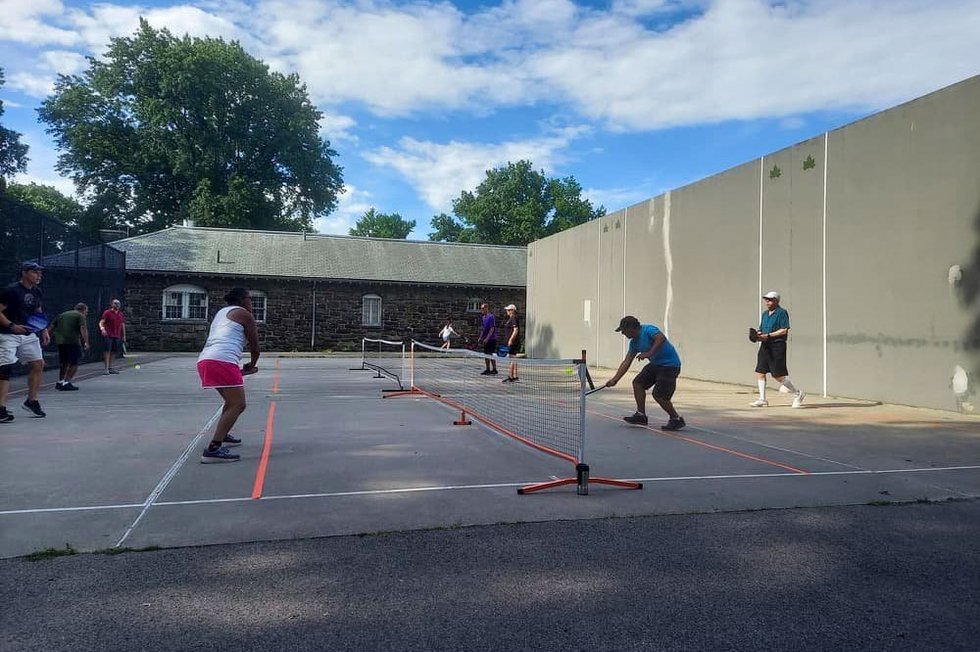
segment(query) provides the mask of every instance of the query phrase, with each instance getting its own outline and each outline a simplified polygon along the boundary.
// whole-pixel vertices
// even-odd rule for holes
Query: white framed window
[[[267,298],[264,292],[258,291],[250,291],[250,295],[253,309],[252,312],[254,318],[256,322],[263,323],[266,321],[267,315]]]
[[[481,311],[481,306],[484,302],[482,298],[469,298],[467,304],[466,311],[472,313],[477,313]]]
[[[164,320],[208,320],[208,297],[206,291],[200,287],[189,285],[175,285],[165,289],[163,293],[163,305],[162,316]]]
[[[371,294],[362,296],[362,325],[367,326],[381,326],[381,305],[382,301],[380,296]]]

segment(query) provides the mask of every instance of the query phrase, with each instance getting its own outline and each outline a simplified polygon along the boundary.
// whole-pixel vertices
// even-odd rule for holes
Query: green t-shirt
[[[57,345],[76,345],[81,344],[81,331],[82,327],[85,323],[85,317],[81,312],[74,310],[70,310],[61,314],[56,318],[53,329],[54,338]]]

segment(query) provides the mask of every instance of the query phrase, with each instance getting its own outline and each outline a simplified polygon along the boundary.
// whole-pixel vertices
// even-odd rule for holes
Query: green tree
[[[435,241],[464,242],[511,245],[523,245],[601,216],[605,211],[604,207],[594,208],[589,200],[581,197],[582,187],[571,177],[560,179],[546,177],[543,172],[534,171],[529,161],[521,161],[487,171],[486,177],[474,192],[464,191],[453,203],[454,217],[443,214],[434,217],[432,223],[433,230],[428,239]]]
[[[27,184],[10,183],[6,193],[11,197],[31,206],[37,210],[63,222],[69,225],[79,227],[86,209],[77,200],[62,193],[52,186],[33,183]]]
[[[166,29],[157,31],[143,21],[134,36],[112,39],[103,59],[91,59],[89,69],[79,76],[60,76],[53,94],[38,111],[61,150],[57,170],[73,178],[78,188],[93,197],[89,219],[101,221],[100,227],[127,226],[135,233],[154,231],[191,217],[202,224],[240,228],[292,230],[312,230],[312,218],[332,211],[343,188],[341,169],[331,160],[337,155],[319,135],[320,112],[311,104],[306,89],[297,76],[270,72],[267,65],[246,53],[238,43],[209,38],[174,37]]]
[[[416,220],[409,221],[405,220],[397,213],[388,214],[376,212],[374,208],[369,208],[348,233],[353,236],[360,236],[396,239],[406,239],[411,231],[416,227]]]
[[[28,159],[28,146],[20,142],[21,134],[0,125],[0,189],[2,189],[5,178],[17,173],[26,171]],[[5,80],[3,68],[0,68],[0,88],[4,86]],[[0,117],[2,117],[5,110],[0,99]]]

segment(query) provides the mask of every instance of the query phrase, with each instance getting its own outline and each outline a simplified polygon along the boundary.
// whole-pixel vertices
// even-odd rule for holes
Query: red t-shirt
[[[122,311],[115,311],[110,308],[104,311],[102,315],[101,320],[104,326],[106,337],[121,339],[122,337],[123,326],[125,319]]]

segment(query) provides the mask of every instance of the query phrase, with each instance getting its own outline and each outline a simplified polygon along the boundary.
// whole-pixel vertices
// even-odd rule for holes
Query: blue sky
[[[29,170],[16,181],[46,183],[72,193],[72,184],[53,169],[58,152],[36,119],[36,109],[50,90],[56,75],[78,73],[86,67],[86,56],[100,56],[111,36],[133,34],[140,16],[175,33],[233,39],[278,71],[298,73],[324,116],[321,132],[338,152],[347,188],[337,211],[316,221],[321,233],[345,233],[368,207],[417,220],[411,239],[425,239],[432,215],[448,211],[461,190],[475,188],[488,169],[526,158],[550,176],[574,176],[594,203],[616,210],[980,73],[976,42],[980,29],[980,0],[608,0],[604,2],[517,0],[475,2],[287,0],[222,0],[82,2],[55,0],[0,0],[0,63],[8,79],[0,94],[6,109],[2,124],[20,132],[31,149]]]

